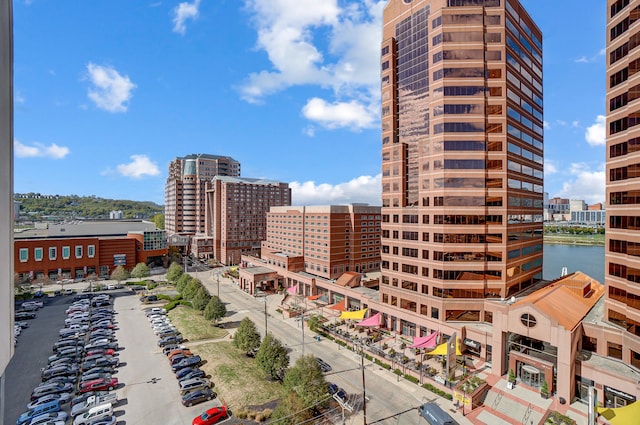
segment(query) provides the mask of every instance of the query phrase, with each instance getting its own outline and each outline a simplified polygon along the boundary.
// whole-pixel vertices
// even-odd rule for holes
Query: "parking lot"
[[[148,423],[159,423],[169,425],[190,425],[194,417],[208,408],[222,404],[216,399],[191,407],[182,406],[177,381],[166,357],[157,345],[158,339],[151,329],[143,308],[138,295],[128,290],[109,291],[114,298],[113,306],[116,312],[117,329],[116,335],[119,346],[120,365],[115,376],[120,381],[116,391],[119,402],[113,408],[118,425]],[[52,353],[52,346],[58,339],[60,329],[64,327],[65,311],[73,300],[72,296],[45,297],[45,307],[39,310],[36,318],[29,321],[29,326],[19,336],[15,354],[6,371],[5,389],[6,393],[3,423],[14,424],[21,413],[26,412],[32,389],[41,383],[40,370],[47,365],[47,359]]]

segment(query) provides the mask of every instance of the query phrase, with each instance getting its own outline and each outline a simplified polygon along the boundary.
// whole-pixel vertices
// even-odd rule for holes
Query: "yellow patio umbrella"
[[[598,407],[597,410],[600,416],[604,417],[607,421],[613,425],[631,425],[638,424],[638,419],[640,416],[640,400],[623,407],[615,408],[610,408]]]
[[[340,316],[340,319],[361,320],[363,319],[365,315],[368,308],[363,309],[355,311],[343,311]]]
[[[438,345],[435,349],[430,352],[425,353],[425,354],[430,355],[447,355],[447,348],[448,342],[444,342],[444,343]],[[456,340],[456,345],[455,349],[456,351],[456,355],[462,355],[461,351],[460,350],[460,345],[457,339]]]

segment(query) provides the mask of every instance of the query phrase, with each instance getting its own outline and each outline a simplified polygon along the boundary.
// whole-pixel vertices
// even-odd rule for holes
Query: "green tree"
[[[177,280],[183,275],[183,271],[181,265],[177,263],[173,262],[170,266],[166,274],[166,277],[168,281],[173,283],[177,283]]]
[[[125,268],[121,265],[118,265],[111,274],[111,278],[112,280],[116,280],[118,283],[129,278],[129,274]]]
[[[204,309],[204,316],[206,320],[213,320],[216,325],[219,320],[225,316],[227,312],[226,307],[222,302],[218,296],[212,296],[209,300]]]
[[[184,289],[182,293],[184,299],[185,299],[192,302],[193,298],[199,289],[203,286],[202,282],[198,279],[194,278],[192,278],[189,282]]]
[[[142,262],[137,264],[136,265],[133,269],[132,268],[131,275],[132,277],[140,279],[150,276],[150,270],[148,266],[144,263]]]
[[[270,333],[268,333],[263,340],[256,355],[256,360],[258,367],[262,369],[269,378],[278,379],[282,379],[283,375],[289,364],[289,357],[287,352],[281,341],[276,338]]]
[[[254,322],[246,316],[241,322],[235,334],[234,333],[233,345],[247,354],[253,356],[258,350],[260,346],[261,338],[257,330]]]
[[[293,425],[303,423],[311,423],[313,416],[313,411],[305,406],[303,400],[294,392],[290,392],[282,399],[273,412],[270,419],[270,423],[277,425]]]
[[[178,279],[176,283],[176,289],[184,298],[184,291],[187,286],[193,279],[189,274],[183,273]]]
[[[209,302],[211,298],[211,296],[208,291],[203,285],[197,291],[194,296],[192,300],[192,305],[194,309],[201,311],[205,309]]]
[[[152,220],[155,224],[158,229],[164,229],[165,227],[165,218],[164,214],[157,214],[153,216]]]
[[[283,381],[284,389],[288,392],[294,392],[302,400],[305,407],[313,406],[326,397],[327,384],[317,361],[313,355],[307,355],[299,358],[296,362],[294,366],[287,371]]]

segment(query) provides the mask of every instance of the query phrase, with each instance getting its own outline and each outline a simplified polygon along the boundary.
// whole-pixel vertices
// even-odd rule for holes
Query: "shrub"
[[[382,367],[388,370],[392,369],[391,368],[391,365],[390,365],[386,363],[382,363]]]
[[[164,307],[167,312],[173,309],[178,305],[184,305],[190,307],[191,307],[191,303],[188,301],[180,299],[178,299],[170,302],[164,306]]]
[[[419,379],[415,377],[414,376],[409,374],[405,374],[404,377],[407,380],[416,384],[420,383],[419,382]]]
[[[395,373],[393,374],[400,375],[398,376],[402,375],[402,371],[401,370],[396,368],[393,372]]]

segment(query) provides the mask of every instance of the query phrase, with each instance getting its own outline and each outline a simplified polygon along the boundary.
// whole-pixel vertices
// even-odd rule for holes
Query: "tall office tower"
[[[640,96],[640,53],[640,28],[637,22],[640,17],[640,0],[607,0],[607,44],[606,51],[607,65],[606,170],[607,225],[606,230],[605,276],[606,293],[605,306],[605,319],[623,328],[622,336],[607,342],[607,354],[640,368],[640,208],[640,173],[640,104],[637,100]]]
[[[291,191],[288,184],[271,180],[260,179],[216,176],[211,180],[211,189],[207,189],[206,204],[206,236],[212,238],[213,252],[213,257],[226,265],[239,263],[243,254],[259,255],[261,244],[266,238],[267,214],[271,207],[291,205]]]
[[[390,0],[384,10],[381,58],[382,100],[382,302],[389,305],[394,312],[386,325],[407,334],[416,334],[416,323],[436,329],[444,322],[492,321],[492,313],[485,311],[483,299],[509,298],[542,278],[543,180],[543,130],[542,55],[541,32],[517,0]]]
[[[211,188],[211,179],[215,176],[223,176],[240,177],[240,163],[231,157],[205,154],[193,154],[183,157],[178,157],[170,163],[168,176],[165,188],[165,228],[169,234],[181,234],[186,235],[205,234],[205,205],[206,191]]]
[[[296,263],[296,270],[302,271],[328,279],[338,279],[343,273],[351,271],[361,273],[378,271],[380,266],[380,207],[365,204],[345,205],[272,207],[267,215],[267,227],[266,240],[262,242],[261,259],[283,268],[289,260],[298,257],[299,261],[290,260]]]
[[[0,277],[0,340],[0,416],[3,412],[4,388],[3,379],[5,369],[13,353],[14,341],[14,334],[13,325],[14,321],[13,258],[13,220],[14,214],[13,191],[13,47],[12,0],[0,0],[0,148],[0,207]]]

